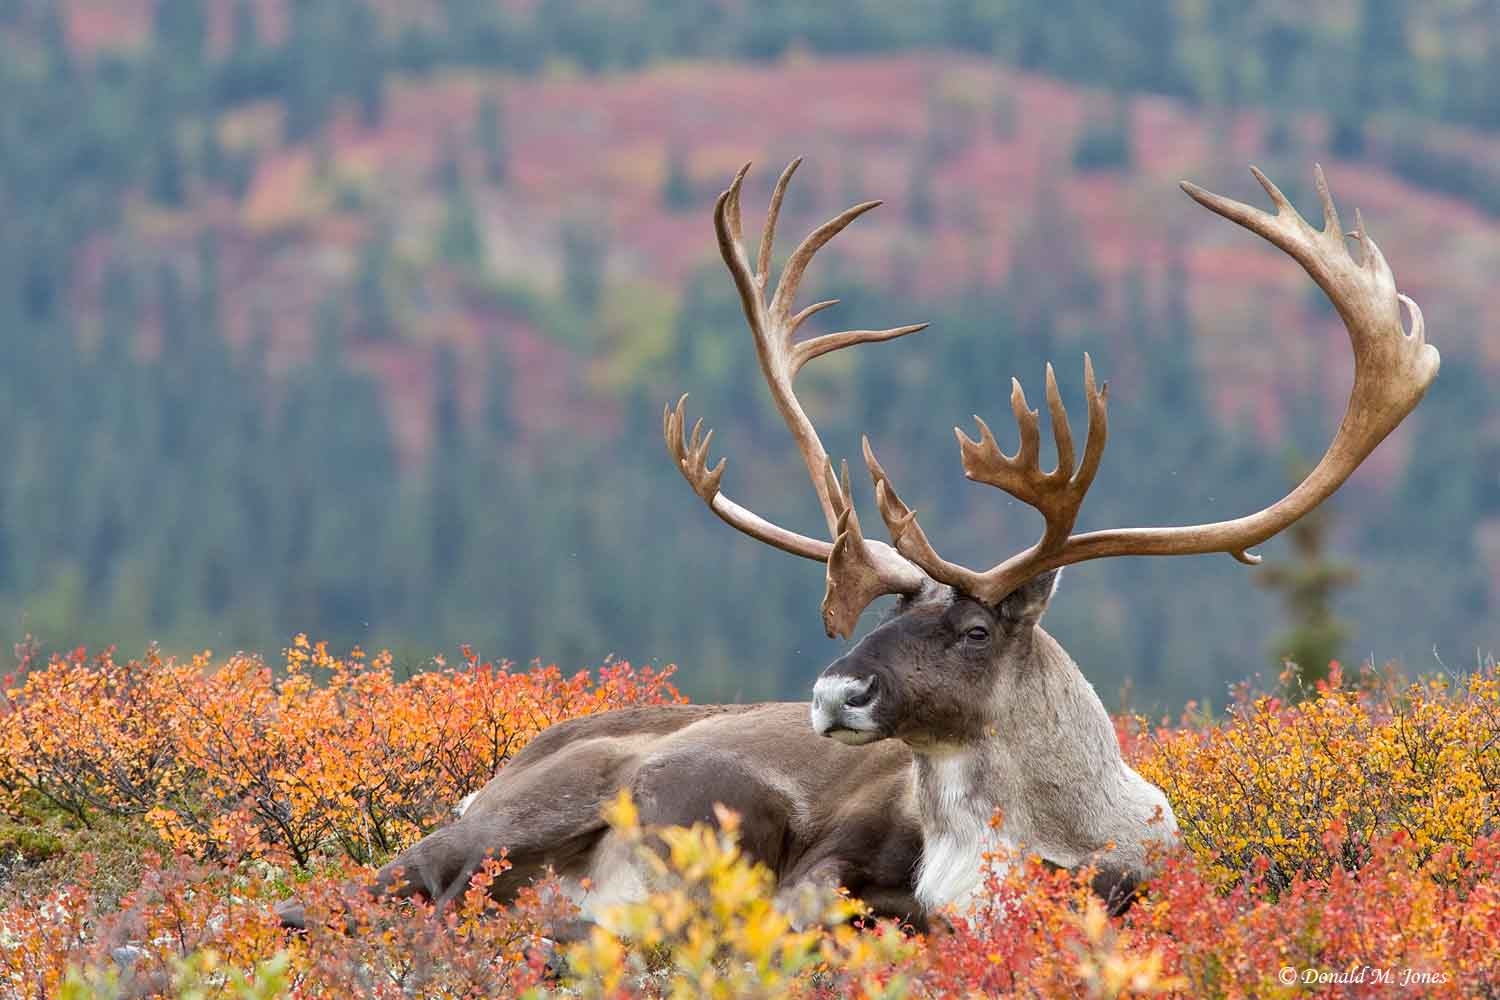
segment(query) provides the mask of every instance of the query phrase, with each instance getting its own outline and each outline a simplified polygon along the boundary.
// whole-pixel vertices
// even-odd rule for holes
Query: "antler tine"
[[[1030,408],[1022,386],[1018,379],[1012,377],[1011,406],[1017,423],[1020,436],[1019,450],[1013,460],[1013,464],[1023,470],[1038,466],[1040,449],[1039,411]]]
[[[836,635],[848,638],[865,608],[878,597],[891,593],[914,594],[921,590],[927,579],[923,572],[893,548],[881,542],[864,538],[854,508],[851,503],[841,514],[838,526],[838,535],[827,563],[825,594],[821,609],[826,632],[831,637]]]
[[[1323,213],[1325,234],[1342,234],[1342,228],[1336,206],[1332,198],[1324,173],[1320,164],[1315,164],[1314,169],[1316,190],[1318,194]]]
[[[965,474],[971,480],[995,486],[1039,510],[1046,522],[1046,531],[1036,551],[1052,551],[1067,539],[1102,457],[1107,431],[1106,415],[1107,385],[1103,391],[1096,388],[1091,359],[1085,354],[1085,391],[1089,412],[1089,427],[1082,464],[1077,464],[1070,423],[1051,364],[1046,365],[1046,389],[1048,408],[1059,460],[1053,472],[1043,472],[1040,462],[1038,412],[1028,407],[1021,384],[1013,379],[1012,406],[1018,425],[1021,443],[1015,456],[1004,455],[985,421],[975,416],[981,437],[976,442],[955,427]]]
[[[825,334],[796,344],[793,350],[792,365],[795,373],[807,362],[830,352],[858,344],[887,341],[925,330],[931,324],[922,323],[881,330],[856,330]],[[809,307],[793,319],[793,330],[813,307]],[[837,300],[815,304],[820,308],[836,304]]]
[[[714,213],[715,229],[722,258],[731,274],[741,298],[742,306],[758,347],[765,336],[764,308],[760,292],[749,269],[742,242],[740,196],[743,181],[750,166],[747,162],[737,173],[730,185],[716,200]]]
[[[728,188],[719,196],[724,208],[729,233],[732,241],[737,246],[742,243],[742,226],[741,195],[743,182],[752,164],[747,162],[737,172]]]
[[[1088,428],[1083,459],[1073,478],[1077,488],[1087,491],[1097,472],[1107,443],[1108,433],[1108,383],[1097,385],[1090,355],[1086,351],[1084,355],[1085,379],[1085,393],[1088,410]]]
[[[1065,479],[1071,477],[1074,468],[1075,456],[1070,424],[1066,409],[1061,398],[1052,364],[1046,363],[1046,393],[1050,420],[1052,425],[1058,460],[1057,466],[1050,478],[1057,479]]]
[[[838,304],[841,300],[835,299],[830,299],[813,303],[805,307],[789,319],[788,328],[790,333],[794,334],[807,319],[819,312]]]
[[[844,506],[852,509],[852,492],[848,464],[847,459],[841,459],[840,464],[840,475],[839,479],[841,491],[841,500]]]
[[[792,160],[779,177],[773,190],[758,251],[756,277],[758,286],[763,290],[768,282],[775,232],[786,189],[793,175],[802,162],[802,156]]]
[[[794,250],[784,266],[768,310],[774,322],[779,326],[786,327],[791,308],[806,268],[817,252],[859,217],[883,203],[876,199],[852,206],[824,223],[808,234]]]

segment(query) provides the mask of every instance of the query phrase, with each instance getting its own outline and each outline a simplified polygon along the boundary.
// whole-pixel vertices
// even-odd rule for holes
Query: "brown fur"
[[[911,872],[921,849],[921,833],[909,801],[910,753],[894,741],[870,748],[847,748],[812,733],[805,703],[772,703],[743,706],[661,706],[623,709],[561,723],[540,734],[484,788],[461,818],[423,839],[380,870],[375,891],[398,896],[413,894],[444,903],[460,892],[485,859],[505,848],[512,866],[494,885],[501,902],[550,867],[563,876],[583,877],[607,832],[600,811],[622,788],[631,791],[646,825],[713,823],[716,802],[742,814],[742,843],[748,855],[767,865],[785,890],[806,882],[846,886],[884,915],[919,921],[922,913],[911,896]],[[293,903],[278,911],[288,924],[301,925],[302,911]]]

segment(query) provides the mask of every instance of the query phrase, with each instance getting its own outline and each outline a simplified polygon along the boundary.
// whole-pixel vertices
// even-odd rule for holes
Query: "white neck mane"
[[[915,895],[928,911],[955,904],[964,910],[981,885],[983,856],[987,853],[1012,853],[1019,845],[991,822],[996,806],[982,787],[975,787],[977,753],[968,750],[923,757],[916,762],[919,812],[924,838],[922,854],[918,864]]]
[[[949,905],[967,909],[982,886],[982,861],[986,853],[1012,854],[1024,850],[1069,869],[1095,860],[1146,875],[1150,846],[1175,839],[1176,822],[1164,795],[1123,762],[1112,722],[1091,686],[1052,638],[1038,628],[1038,655],[1025,676],[1009,675],[995,692],[992,724],[985,739],[960,747],[916,751],[914,792],[925,843],[917,871],[916,897],[929,910]],[[997,809],[1002,816],[999,828],[991,824]]]

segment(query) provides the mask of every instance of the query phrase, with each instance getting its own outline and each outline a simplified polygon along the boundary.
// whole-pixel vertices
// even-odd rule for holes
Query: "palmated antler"
[[[835,304],[837,300],[819,301],[793,314],[794,302],[804,271],[818,250],[861,215],[881,204],[877,200],[853,206],[811,232],[790,255],[768,303],[766,298],[775,229],[787,185],[801,161],[799,157],[785,169],[774,188],[753,272],[742,242],[740,194],[748,163],[716,201],[714,217],[720,251],[738,289],[746,319],[754,337],[758,360],[774,400],[804,459],[833,541],[812,538],[777,526],[720,493],[725,459],[710,468],[707,454],[713,431],[703,433],[701,420],[687,431],[684,397],[664,411],[663,429],[668,449],[681,472],[714,513],[737,530],[784,551],[827,563],[827,588],[823,605],[824,622],[829,634],[849,635],[860,614],[872,599],[886,593],[915,593],[926,583],[925,575],[888,545],[863,538],[848,487],[847,468],[841,481],[834,476],[826,451],[793,390],[795,376],[810,359],[855,344],[885,341],[924,329],[926,323],[883,330],[840,331],[797,342],[794,335],[809,317]]]
[[[1421,312],[1414,302],[1397,291],[1391,270],[1357,213],[1353,237],[1361,247],[1358,260],[1351,253],[1320,166],[1315,173],[1324,216],[1323,229],[1313,229],[1269,179],[1251,167],[1277,209],[1273,215],[1183,182],[1182,188],[1198,203],[1265,238],[1298,261],[1334,304],[1348,331],[1354,352],[1355,378],[1345,416],[1323,459],[1292,493],[1261,511],[1232,520],[1178,527],[1116,529],[1073,535],[1071,530],[1102,455],[1106,431],[1106,389],[1095,389],[1091,363],[1085,358],[1085,377],[1089,411],[1089,432],[1083,460],[1075,470],[1072,438],[1050,366],[1047,372],[1047,395],[1059,456],[1059,467],[1049,474],[1040,470],[1038,413],[1028,409],[1018,382],[1013,385],[1012,401],[1022,441],[1016,456],[1005,456],[982,420],[977,443],[957,431],[967,477],[999,487],[1042,513],[1047,525],[1039,542],[984,572],[975,571],[940,558],[865,443],[866,460],[876,485],[878,506],[898,551],[932,578],[982,600],[996,602],[1035,575],[1057,567],[1111,556],[1227,553],[1248,564],[1260,561],[1250,550],[1298,520],[1331,495],[1418,403],[1440,367],[1438,351],[1426,343]],[[1411,316],[1410,334],[1402,327],[1401,304]]]

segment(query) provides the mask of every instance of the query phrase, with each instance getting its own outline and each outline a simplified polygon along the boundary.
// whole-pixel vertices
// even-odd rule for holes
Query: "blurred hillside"
[[[1322,453],[1352,377],[1343,328],[1297,266],[1181,196],[1179,177],[1250,200],[1252,160],[1306,207],[1317,159],[1347,214],[1358,205],[1444,354],[1443,373],[1422,407],[1338,496],[1333,546],[1361,565],[1348,656],[1463,669],[1494,648],[1500,596],[1500,303],[1500,15],[1486,2],[1198,3],[960,3],[716,4],[314,0],[0,0],[0,351],[0,454],[0,637],[55,645],[155,639],[176,647],[275,648],[294,632],[423,652],[469,642],[494,655],[581,665],[609,653],[679,662],[695,696],[795,695],[838,648],[819,629],[820,571],[737,537],[711,517],[673,471],[659,441],[659,405],[687,389],[731,458],[726,489],[767,516],[817,531],[816,503],[764,392],[734,293],[714,250],[710,204],[741,162],[757,161],[745,202],[755,219],[783,162],[805,154],[781,227],[784,251],[807,228],[858,199],[887,199],[819,258],[806,298],[842,297],[837,326],[934,321],[930,332],[809,368],[804,391],[832,453],[852,456],[867,431],[942,548],[983,563],[1033,540],[1036,515],[963,479],[947,428],[976,412],[1005,427],[1010,374],[1039,394],[1045,359],[1076,397],[1084,349],[1111,383],[1112,442],[1082,527],[1208,520],[1263,506],[1283,492],[1286,459]],[[1269,664],[1278,610],[1232,559],[1093,564],[1071,570],[1049,622],[1107,697],[1128,678],[1147,704],[1207,696]]]

